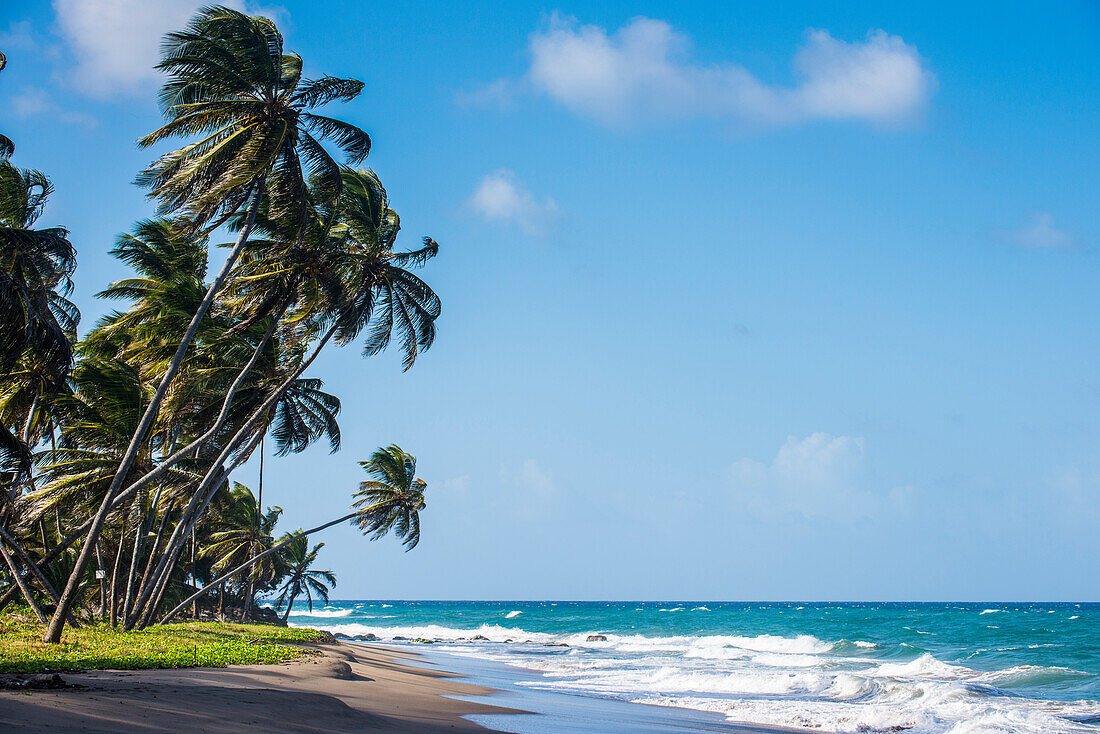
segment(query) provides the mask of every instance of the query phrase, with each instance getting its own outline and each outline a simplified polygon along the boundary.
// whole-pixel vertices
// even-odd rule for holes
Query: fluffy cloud
[[[545,235],[556,223],[558,218],[558,208],[556,202],[550,197],[540,201],[517,180],[513,172],[505,169],[499,169],[483,178],[468,202],[468,207],[487,221],[515,224],[526,234],[533,236]]]
[[[77,64],[70,77],[73,86],[93,96],[105,97],[118,93],[132,93],[144,91],[159,81],[159,74],[153,68],[160,60],[159,48],[162,36],[169,31],[182,28],[201,6],[212,4],[203,0],[53,0],[58,30],[69,46]],[[240,0],[227,0],[222,4],[255,13],[271,14]]]
[[[761,515],[796,514],[809,518],[825,518],[837,520],[855,520],[876,515],[888,506],[898,506],[904,503],[912,488],[899,487],[882,496],[863,488],[862,466],[864,454],[863,439],[817,432],[803,439],[789,437],[770,463],[744,458],[729,467],[729,479],[734,501]]]
[[[702,117],[756,125],[784,125],[819,119],[853,119],[884,123],[906,122],[920,115],[935,87],[935,79],[911,44],[880,30],[870,32],[864,40],[850,43],[833,38],[826,30],[810,30],[792,65],[799,82],[791,87],[766,83],[737,63],[703,64],[690,59],[688,38],[664,21],[639,16],[612,34],[600,27],[554,16],[546,28],[530,37],[531,66],[525,78],[517,83],[496,82],[468,99],[500,102],[509,88],[513,95],[522,88],[545,94],[576,113],[608,125],[625,125]]]
[[[85,125],[90,127],[96,124],[95,119],[83,113],[63,109],[48,92],[37,87],[24,87],[19,93],[11,97],[8,102],[15,115],[21,118],[26,118],[38,116],[48,116],[69,124]]]
[[[1046,212],[1036,212],[1022,227],[1011,233],[1011,238],[1019,245],[1024,247],[1044,249],[1054,249],[1068,247],[1074,244],[1074,238],[1069,232],[1055,227],[1050,214]]]

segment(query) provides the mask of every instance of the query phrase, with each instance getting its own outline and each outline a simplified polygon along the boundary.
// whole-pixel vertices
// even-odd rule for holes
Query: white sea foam
[[[1062,702],[1012,695],[1008,692],[1037,685],[1073,686],[1090,674],[1068,668],[1023,665],[985,672],[951,663],[906,643],[854,639],[830,641],[811,635],[712,635],[654,636],[594,630],[556,634],[528,631],[536,622],[459,626],[394,624],[357,615],[322,623],[326,629],[351,635],[372,633],[387,641],[397,637],[447,640],[446,652],[495,661],[532,671],[520,684],[530,688],[613,697],[626,700],[720,712],[733,721],[849,734],[906,730],[907,734],[987,734],[1009,732],[1032,734],[1098,734],[1095,727],[1078,721],[1100,716],[1100,703],[1088,701]],[[986,653],[1005,651],[993,645],[970,656],[987,661]],[[874,659],[876,648],[902,659]],[[607,641],[587,642],[588,635],[602,633]],[[516,610],[502,614],[506,620],[521,617]],[[524,612],[523,620],[539,618],[534,612]],[[667,619],[688,620],[692,617],[678,614]],[[548,642],[569,647],[545,647]],[[489,641],[472,641],[476,635]]]
[[[1000,609],[986,609],[979,613],[982,615],[996,613],[1003,611]]]
[[[354,610],[348,609],[341,610],[337,609],[314,609],[312,612],[307,609],[292,609],[289,616],[293,617],[334,618],[348,617]]]

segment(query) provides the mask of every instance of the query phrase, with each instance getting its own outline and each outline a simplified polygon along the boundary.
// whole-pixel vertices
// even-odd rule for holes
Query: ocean
[[[1100,603],[841,603],[393,601],[334,601],[310,612],[299,605],[289,617],[292,625],[316,627],[349,636],[374,634],[384,643],[428,648],[415,639],[433,640],[432,650],[511,666],[516,685],[525,689],[716,712],[735,722],[807,729],[822,732],[907,732],[914,734],[1013,732],[1052,734],[1100,734]]]

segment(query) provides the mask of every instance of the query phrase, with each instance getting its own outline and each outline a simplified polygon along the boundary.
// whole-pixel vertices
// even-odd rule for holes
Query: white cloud
[[[96,125],[96,119],[84,113],[65,110],[44,90],[35,87],[25,86],[19,93],[11,97],[8,101],[11,109],[17,117],[24,118],[39,116],[48,116],[65,123],[92,126]]]
[[[799,82],[791,87],[766,83],[737,63],[704,64],[689,58],[689,39],[666,22],[639,16],[615,32],[554,15],[547,27],[530,38],[531,67],[519,84],[498,80],[479,94],[494,102],[524,86],[554,99],[576,113],[608,125],[629,125],[703,117],[754,125],[783,125],[819,119],[856,119],[882,123],[908,122],[920,115],[935,87],[935,79],[911,44],[881,30],[871,31],[863,41],[848,43],[834,38],[825,30],[810,30],[792,65]],[[477,93],[467,98],[476,101]]]
[[[528,518],[537,517],[551,505],[558,495],[558,487],[549,474],[533,459],[527,459],[517,469],[502,467],[500,471],[501,482],[508,488],[507,496],[519,515]]]
[[[913,490],[909,487],[896,487],[883,496],[865,489],[862,469],[864,450],[864,439],[817,432],[803,439],[789,437],[770,463],[747,458],[736,461],[729,468],[729,481],[734,501],[761,515],[796,514],[809,518],[825,518],[837,520],[855,520],[876,515],[888,506],[899,507],[905,504]]]
[[[1025,247],[1045,249],[1054,249],[1068,247],[1074,244],[1075,238],[1069,232],[1055,227],[1050,214],[1046,212],[1035,212],[1025,225],[1011,233],[1012,239],[1018,244]]]
[[[514,173],[506,169],[499,169],[483,178],[468,202],[468,207],[488,221],[515,224],[527,235],[536,236],[544,235],[556,224],[559,213],[556,202],[548,197],[540,201],[516,179]]]
[[[77,63],[70,80],[74,87],[92,96],[105,97],[118,93],[135,93],[144,91],[158,83],[162,78],[153,67],[159,62],[161,37],[169,31],[182,29],[199,8],[212,3],[202,0],[53,0],[58,30],[69,45]],[[225,0],[224,5],[270,16],[270,12],[238,0]]]

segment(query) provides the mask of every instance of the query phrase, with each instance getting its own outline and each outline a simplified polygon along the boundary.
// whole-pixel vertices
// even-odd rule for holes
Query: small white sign
[[[100,570],[96,570],[95,574],[95,578],[100,580],[105,578],[105,571],[101,569]]]

